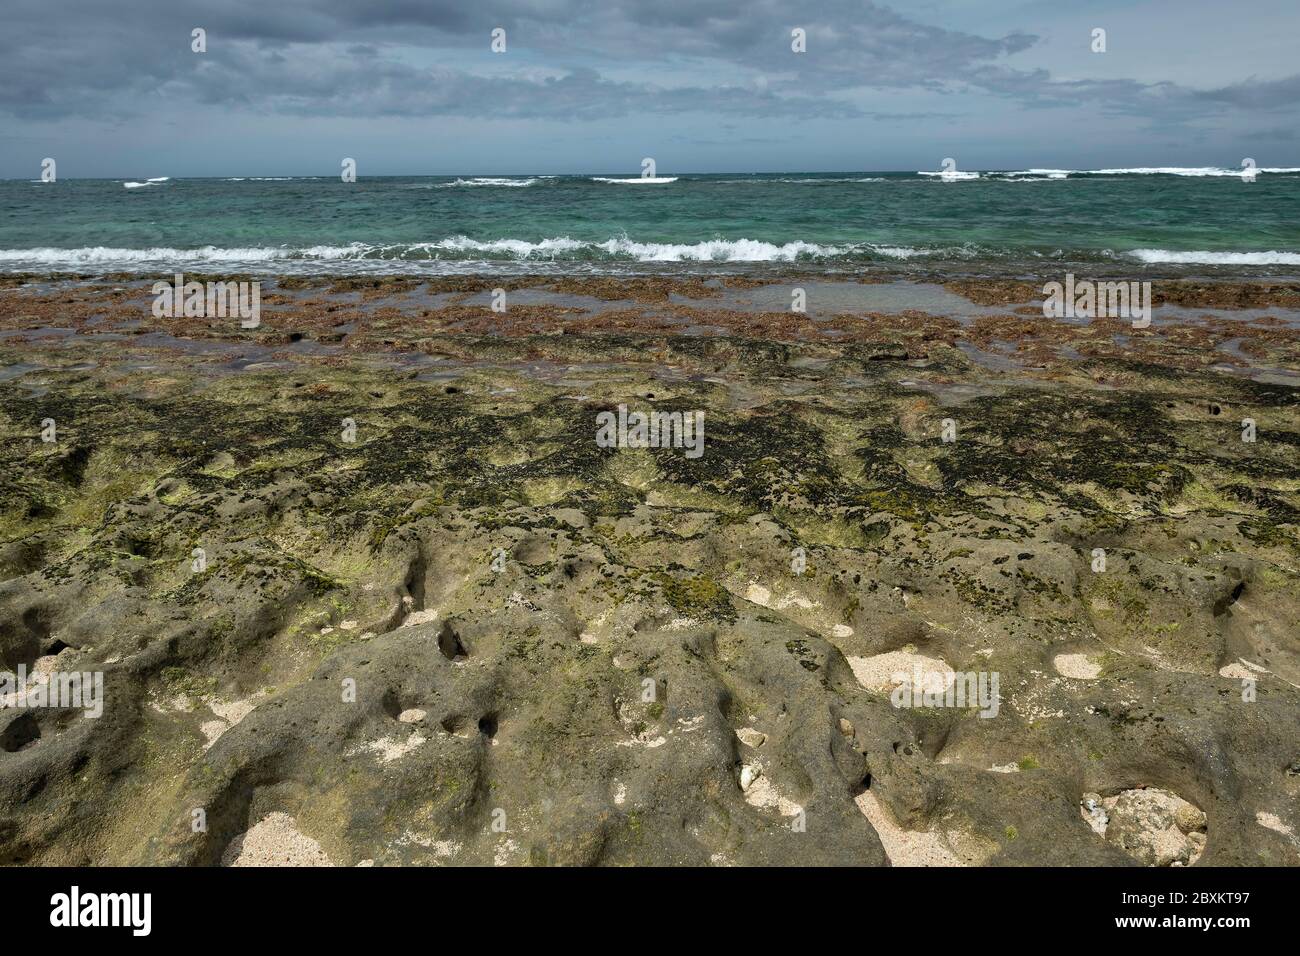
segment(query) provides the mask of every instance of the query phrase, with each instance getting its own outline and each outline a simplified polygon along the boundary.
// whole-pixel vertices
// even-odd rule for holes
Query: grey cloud
[[[880,3],[836,0],[802,8],[783,0],[474,0],[282,0],[227,0],[218,6],[186,0],[142,0],[128,9],[96,0],[8,0],[0,46],[0,110],[28,120],[76,116],[106,119],[136,116],[161,104],[197,103],[300,116],[385,116],[490,115],[515,118],[593,119],[650,113],[710,112],[741,117],[884,118],[852,102],[861,91],[985,92],[1031,108],[1093,104],[1105,112],[1134,115],[1169,125],[1212,111],[1288,109],[1300,98],[1300,76],[1198,92],[1171,83],[1055,78],[1046,70],[1014,68],[1004,61],[1038,42],[1033,33],[1015,32],[992,38],[918,22]],[[507,29],[511,53],[502,58],[488,54],[489,33],[496,25]],[[209,53],[201,57],[189,51],[189,30],[196,25],[209,30]],[[448,63],[424,69],[397,57],[398,45]],[[809,53],[790,52],[790,30],[806,29]],[[474,55],[482,55],[487,78],[465,64]],[[612,79],[610,73],[640,69],[637,79]],[[549,79],[537,79],[538,63],[548,64]],[[746,80],[762,75],[761,90]]]
[[[728,86],[664,88],[651,84],[613,81],[588,68],[572,68],[558,76],[541,78],[482,76],[451,69],[422,69],[394,61],[368,58],[363,62],[331,49],[314,49],[310,57],[297,55],[266,59],[250,47],[184,80],[174,81],[198,102],[217,105],[234,100],[255,109],[295,115],[314,115],[324,112],[344,116],[423,116],[454,115],[487,118],[553,118],[590,119],[637,114],[700,111],[721,114],[769,116],[842,117],[858,115],[856,108],[825,98],[779,96],[767,90]]]
[[[1300,74],[1273,81],[1260,81],[1253,79],[1234,85],[1198,93],[1196,98],[1248,110],[1261,110],[1296,109],[1300,101]]]
[[[126,17],[119,6],[95,2],[63,3],[53,17],[47,1],[15,0],[5,12],[9,28],[0,40],[0,108],[25,118],[132,115],[150,95],[196,96],[200,102],[331,115],[369,108],[402,115],[439,114],[463,109],[442,93],[413,88],[403,105],[398,84],[438,80],[464,93],[473,76],[444,69],[422,77],[414,68],[385,57],[385,46],[400,44],[433,51],[487,52],[490,29],[505,26],[513,52],[544,56],[564,77],[541,83],[527,77],[486,81],[499,101],[477,90],[478,101],[523,116],[531,95],[541,117],[561,112],[582,117],[697,110],[772,116],[856,116],[856,109],[826,96],[859,88],[938,87],[956,74],[1026,47],[1034,38],[1021,35],[991,40],[915,23],[881,5],[834,0],[815,11],[797,12],[776,0],[710,0],[621,3],[569,0],[450,2],[308,0],[230,0],[218,7],[185,1],[143,0]],[[766,90],[749,92],[743,83],[699,84],[680,90],[651,76],[639,84],[604,79],[589,71],[638,62],[671,61],[689,68],[691,59],[725,68],[774,74]],[[189,30],[202,25],[209,33],[209,53],[201,60],[189,51]],[[789,49],[791,27],[807,29],[811,53],[796,56]],[[358,93],[356,81],[374,88]]]

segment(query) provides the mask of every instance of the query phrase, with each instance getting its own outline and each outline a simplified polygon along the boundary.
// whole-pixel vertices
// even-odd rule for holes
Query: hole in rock
[[[486,736],[490,738],[495,738],[498,728],[498,720],[496,714],[486,714],[480,718],[478,725],[479,731]]]
[[[439,633],[438,640],[438,645],[441,652],[447,659],[453,661],[467,657],[468,653],[460,639],[448,623],[444,623]]]
[[[1231,606],[1237,602],[1244,592],[1246,586],[1244,582],[1238,582],[1230,593],[1216,601],[1213,608],[1213,613],[1217,616],[1225,614]]]
[[[458,734],[464,725],[464,718],[460,715],[451,715],[441,720],[440,725],[444,731],[450,734]]]
[[[19,750],[40,738],[39,726],[34,716],[29,713],[25,713],[12,720],[0,734],[0,750],[11,753]]]
[[[396,720],[402,711],[396,692],[390,688],[384,693],[381,703],[384,712],[391,718]]]

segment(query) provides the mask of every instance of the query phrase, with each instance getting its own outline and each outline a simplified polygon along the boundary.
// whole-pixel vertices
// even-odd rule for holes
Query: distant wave
[[[1242,177],[1244,170],[1240,168],[1204,167],[1188,168],[1184,167],[1141,167],[1076,171],[1081,174],[1090,175],[1169,175],[1195,177]],[[1300,168],[1261,167],[1254,170],[1258,173],[1291,173],[1300,172]]]
[[[945,181],[961,181],[976,180],[981,178],[980,173],[975,171],[969,171],[953,170],[951,171],[918,171],[916,175],[931,177],[937,177],[941,178]]]
[[[1026,170],[999,172],[990,172],[984,173],[987,177],[1017,182],[1031,182],[1055,180],[1066,180],[1070,174],[1077,171],[1056,169],[1028,169]]]
[[[152,185],[157,185],[169,181],[171,177],[154,177],[142,182],[132,181],[123,182],[124,187],[129,189],[140,188]]]
[[[1127,254],[1143,262],[1153,264],[1230,265],[1300,265],[1300,253],[1271,251],[1265,252],[1175,251],[1156,249],[1137,249]]]
[[[1040,169],[986,173],[992,176],[1066,178],[1073,176],[1115,176],[1160,175],[1191,177],[1241,177],[1245,171],[1241,168],[1207,167],[1129,167],[1086,170]],[[1279,174],[1300,173],[1300,168],[1288,167],[1256,167],[1255,173]]]
[[[809,176],[805,177],[756,178],[715,180],[708,182],[720,184],[768,184],[772,183],[791,184],[849,183],[876,182],[882,182],[887,181],[886,177],[822,177]]]
[[[592,181],[616,184],[664,184],[676,182],[679,177],[662,177],[657,176],[651,177],[614,178],[608,177],[591,177]]]
[[[522,179],[499,177],[475,177],[468,179],[458,179],[449,183],[430,184],[434,188],[469,187],[525,187],[533,185],[540,181],[541,176]]]
[[[310,177],[295,177],[290,176],[286,177],[227,177],[224,181],[232,182],[255,181],[291,181],[304,178],[312,178]]]
[[[918,171],[917,175],[931,177],[947,177],[955,179],[998,179],[1012,181],[1028,181],[1061,180],[1073,177],[1094,176],[1123,176],[1160,175],[1190,177],[1228,177],[1241,178],[1245,171],[1241,168],[1207,167],[1128,167],[1086,170],[1047,168],[1032,168],[1020,170],[985,170],[977,172],[957,171],[946,174],[942,171]],[[1289,174],[1300,173],[1300,167],[1256,167],[1255,174]]]

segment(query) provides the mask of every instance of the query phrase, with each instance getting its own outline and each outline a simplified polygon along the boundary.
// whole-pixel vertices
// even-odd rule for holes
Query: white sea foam
[[[208,246],[195,249],[180,249],[165,247],[138,249],[107,247],[85,247],[73,249],[50,248],[0,249],[0,262],[27,262],[58,265],[85,265],[124,264],[148,262],[192,262],[255,261],[299,257],[308,251],[282,248],[255,247],[245,248],[222,248]]]
[[[793,184],[848,183],[875,182],[887,181],[885,177],[820,177],[809,176],[803,177],[757,178],[714,180],[710,182],[717,184],[768,184],[772,183]]]
[[[583,251],[599,252],[612,256],[629,257],[642,262],[718,261],[736,262],[791,261],[802,256],[811,257],[837,256],[850,251],[853,247],[829,246],[799,241],[779,244],[747,239],[729,240],[718,239],[693,243],[656,243],[638,242],[623,236],[597,243],[580,241],[565,237],[551,238],[535,242],[511,239],[480,241],[460,236],[431,243],[416,244],[413,249],[442,250],[460,252],[476,252],[491,255],[505,254],[515,258],[540,258]]]
[[[1204,167],[1138,167],[1076,171],[1080,174],[1087,175],[1169,175],[1191,177],[1242,177],[1245,170],[1240,168]],[[1258,167],[1253,172],[1262,173],[1283,174],[1300,172],[1300,168]]]
[[[880,182],[885,181],[885,177],[845,177],[843,178],[782,178],[773,181],[782,183],[797,184],[842,183]]]
[[[138,249],[108,247],[0,249],[0,263],[26,263],[46,265],[85,266],[212,262],[241,262],[298,259],[408,259],[437,258],[439,252],[452,253],[454,259],[469,254],[517,259],[572,257],[573,253],[592,252],[644,262],[722,261],[733,262],[790,261],[802,257],[822,257],[842,255],[867,247],[854,245],[836,246],[797,241],[780,244],[748,239],[726,240],[720,239],[683,244],[638,242],[623,236],[596,243],[559,236],[534,242],[519,239],[479,240],[458,236],[432,242],[383,246],[355,243],[341,246],[222,248],[209,246],[193,249],[162,247]],[[903,258],[911,251],[887,249],[881,254]]]
[[[593,244],[564,237],[551,238],[535,242],[512,239],[505,239],[485,241],[474,240],[464,236],[457,236],[435,242],[413,244],[410,249],[414,251],[437,251],[474,252],[486,254],[505,254],[518,258],[538,256],[542,257],[592,248]]]
[[[1137,249],[1127,254],[1143,262],[1153,264],[1251,265],[1272,265],[1277,264],[1300,265],[1300,253],[1272,251],[1264,252],[1184,251],[1174,251],[1158,249]]]
[[[1070,174],[1076,172],[1072,170],[1048,169],[1029,169],[1025,170],[1011,171],[993,173],[985,173],[986,176],[1012,182],[1035,182],[1067,179]]]
[[[919,249],[910,247],[890,246],[873,246],[870,251],[888,258],[905,259],[934,255],[936,251]]]
[[[468,187],[523,187],[530,186],[538,182],[541,177],[537,177],[522,179],[517,179],[501,177],[476,177],[468,179],[458,179],[450,183],[433,184],[433,188]]]
[[[653,243],[636,242],[626,238],[620,238],[597,244],[597,248],[614,255],[629,255],[641,262],[718,261],[737,262],[792,261],[800,257],[820,257],[842,255],[849,249],[799,241],[777,244],[748,239],[730,240],[713,240],[689,244]]]
[[[85,267],[154,268],[179,264],[337,261],[342,260],[399,261],[442,260],[450,262],[484,260],[532,261],[543,260],[628,260],[645,263],[712,262],[753,263],[853,257],[907,260],[916,258],[967,259],[1001,254],[975,245],[920,247],[866,243],[827,244],[798,240],[781,243],[750,239],[714,239],[690,243],[641,242],[622,235],[597,243],[564,236],[535,241],[507,238],[486,241],[457,236],[429,242],[378,245],[357,242],[341,245],[224,248],[211,245],[187,250],[170,247],[132,248],[109,247],[0,249],[0,266],[81,268]],[[1158,249],[1140,249],[1116,255],[1150,264],[1193,265],[1300,265],[1299,252],[1270,251],[1266,252],[1173,251]]]
[[[1048,179],[1065,179],[1071,176],[1100,176],[1165,175],[1191,177],[1242,177],[1246,170],[1240,168],[1210,167],[1124,167],[1126,168],[1081,169],[1031,168],[1022,170],[986,171],[979,173],[967,171],[919,171],[918,175],[959,179],[986,178],[1004,179],[1020,181],[1034,181]],[[1256,167],[1254,173],[1277,174],[1291,174],[1300,173],[1300,167]]]
[[[945,181],[964,181],[980,179],[980,173],[973,171],[951,170],[943,170],[939,171],[918,171],[917,175],[942,178]]]
[[[664,184],[676,182],[679,177],[641,176],[643,177],[622,178],[600,177],[591,177],[592,181],[616,184]]]

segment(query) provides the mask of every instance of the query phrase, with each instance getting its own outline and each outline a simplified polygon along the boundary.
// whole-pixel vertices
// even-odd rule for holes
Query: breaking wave
[[[110,270],[165,273],[178,268],[242,268],[299,272],[319,271],[322,262],[347,271],[399,271],[404,265],[425,263],[454,271],[489,264],[554,264],[569,269],[578,264],[710,264],[815,263],[856,268],[866,264],[920,260],[928,264],[993,262],[1071,258],[1068,250],[1015,249],[966,244],[907,245],[872,242],[771,241],[743,238],[677,242],[640,241],[621,234],[599,242],[562,236],[533,240],[509,238],[482,240],[460,235],[427,242],[379,244],[357,242],[335,245],[170,248],[166,247],[132,248],[101,246],[74,248],[45,247],[0,249],[0,269],[7,271],[53,271]],[[1178,251],[1143,247],[1134,250],[1100,250],[1079,253],[1086,261],[1117,260],[1169,266],[1300,266],[1300,251]]]
[[[431,188],[476,187],[525,187],[533,185],[545,177],[534,177],[519,179],[500,177],[473,177],[475,178],[463,179],[459,178],[452,182],[446,183],[433,184]]]
[[[1207,265],[1300,265],[1300,253],[1275,251],[1261,252],[1183,251],[1174,251],[1158,249],[1137,249],[1127,254],[1143,262],[1152,264]]]
[[[615,184],[665,184],[677,181],[679,177],[641,176],[639,177],[623,178],[601,177],[591,177],[591,181]]]
[[[162,247],[137,249],[96,246],[72,249],[42,248],[0,250],[0,263],[53,267],[111,266],[124,267],[178,263],[228,263],[294,260],[392,260],[415,261],[435,259],[541,260],[550,259],[585,260],[614,260],[656,263],[687,262],[786,262],[847,257],[906,259],[923,256],[960,254],[960,250],[942,249],[927,250],[903,246],[862,243],[828,244],[797,240],[781,243],[750,239],[715,239],[691,243],[640,242],[621,235],[599,243],[562,237],[531,241],[519,239],[476,240],[462,235],[431,242],[383,245],[356,243],[329,246],[220,248],[212,246],[189,249]]]

